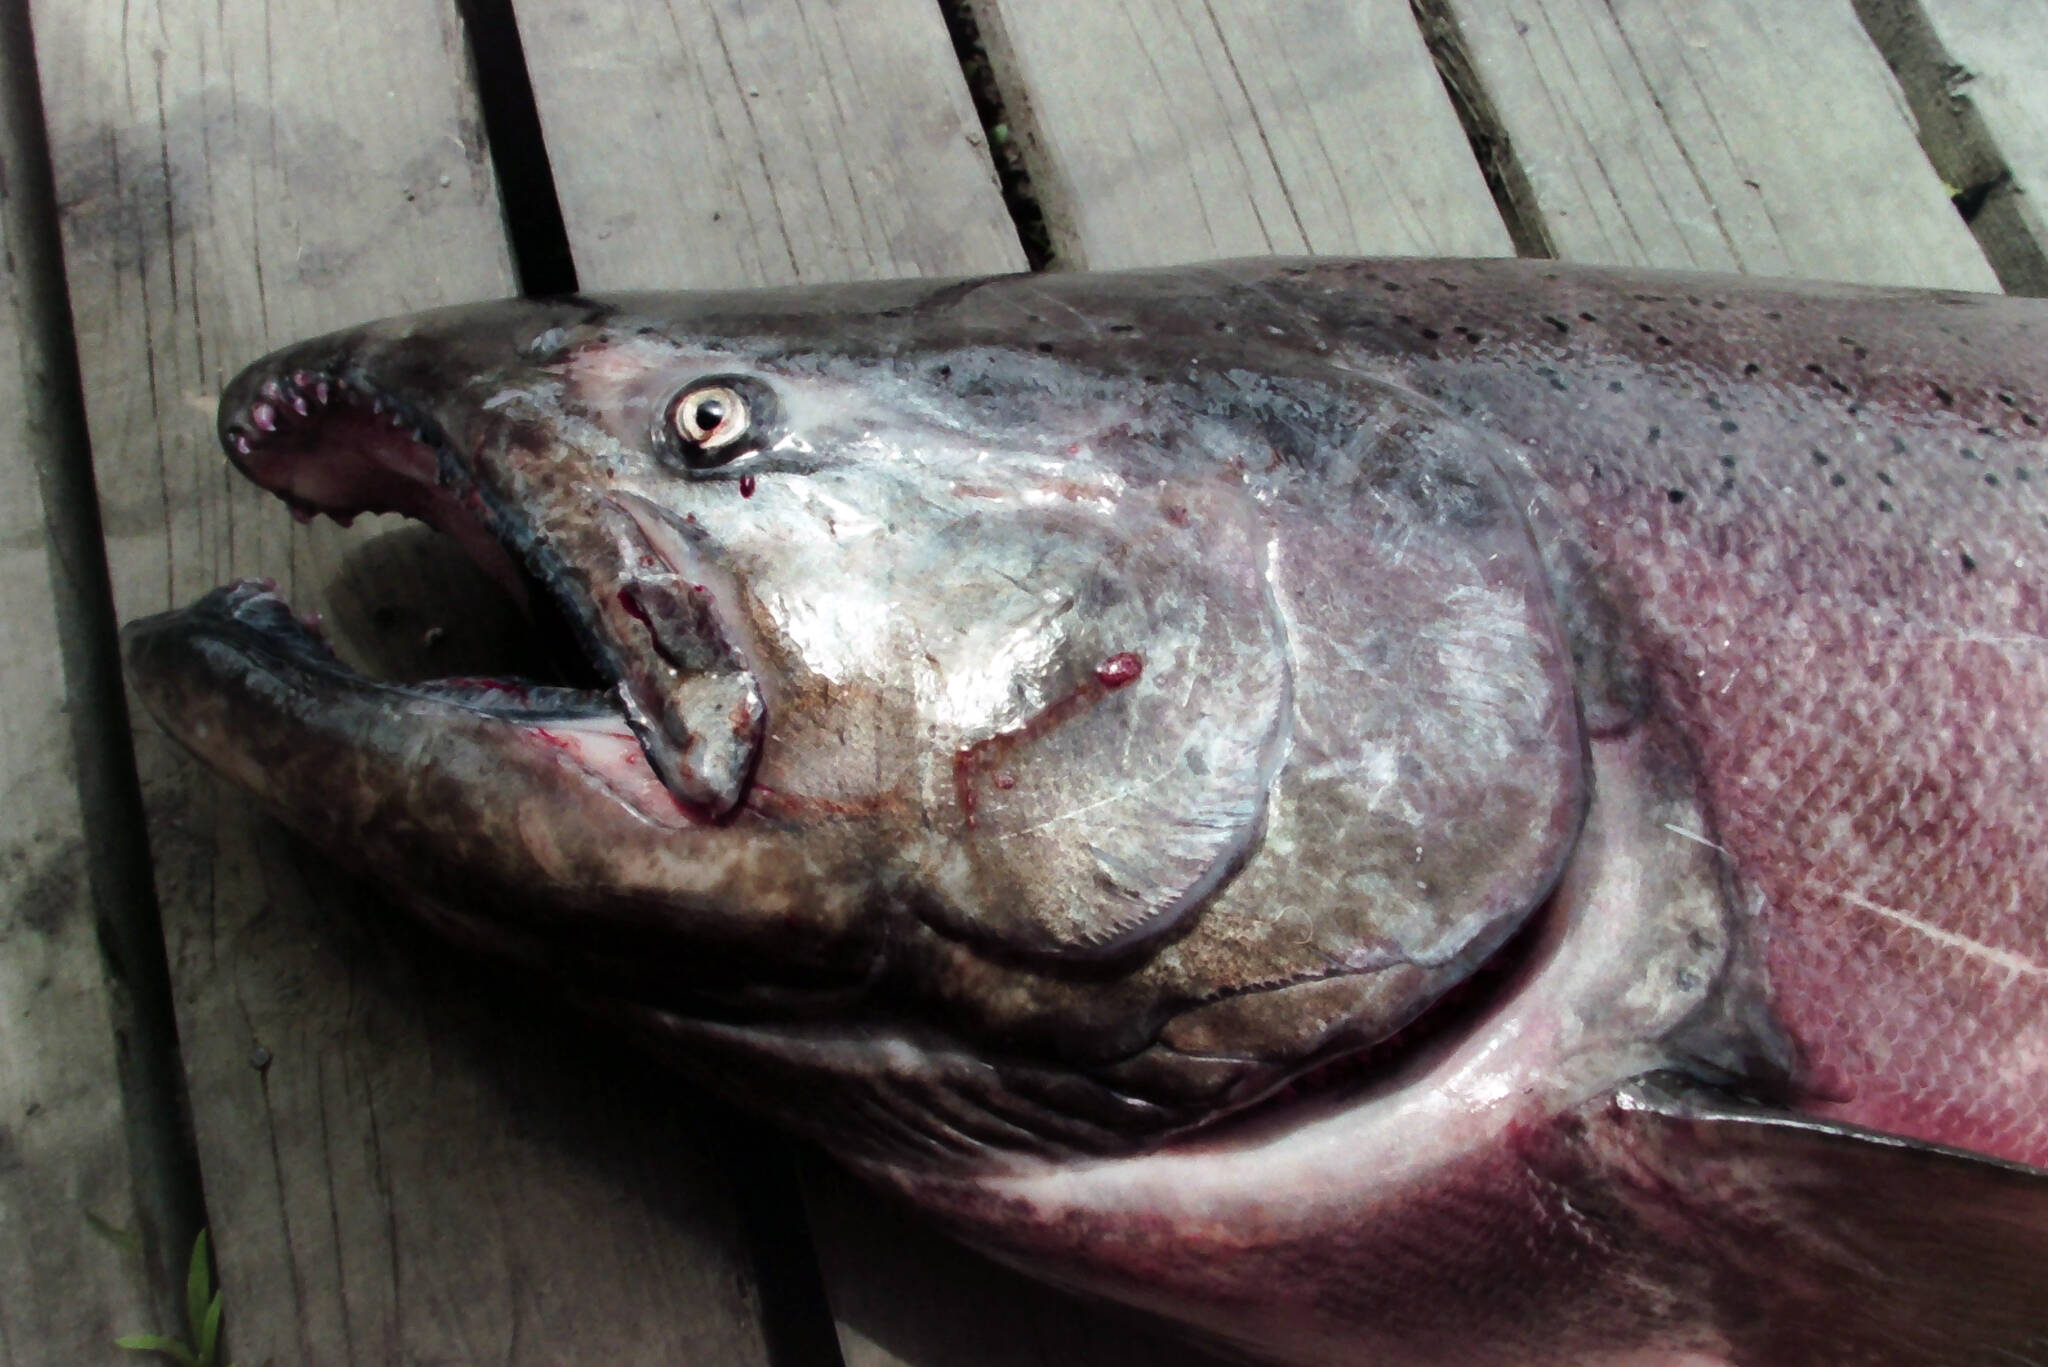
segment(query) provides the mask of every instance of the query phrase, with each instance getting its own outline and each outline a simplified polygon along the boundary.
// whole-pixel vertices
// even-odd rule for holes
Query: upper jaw
[[[734,645],[704,580],[715,577],[700,554],[647,499],[610,493],[595,456],[574,443],[591,440],[592,424],[570,421],[534,353],[560,334],[566,306],[510,302],[376,325],[301,344],[251,365],[226,388],[220,407],[218,432],[229,459],[251,480],[279,496],[302,521],[324,514],[345,524],[361,513],[398,512],[447,534],[524,607],[549,599],[561,610],[639,742],[647,764],[676,800],[704,819],[725,820],[743,804],[766,730],[766,710],[753,672]]]

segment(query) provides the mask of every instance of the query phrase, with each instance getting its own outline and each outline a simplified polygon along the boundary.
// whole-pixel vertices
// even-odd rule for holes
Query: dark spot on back
[[[1667,489],[1667,500],[1674,505],[1684,503],[1686,496],[1685,491],[1675,488]]]
[[[1977,563],[1968,552],[1960,552],[1959,559],[1962,570],[1966,573],[1973,573],[1977,567]]]
[[[1952,391],[1937,383],[1932,386],[1935,397],[1943,406],[1953,406],[1955,397]]]
[[[1724,419],[1720,425],[1721,432],[1731,434],[1739,431],[1739,426],[1737,422],[1731,419]]]

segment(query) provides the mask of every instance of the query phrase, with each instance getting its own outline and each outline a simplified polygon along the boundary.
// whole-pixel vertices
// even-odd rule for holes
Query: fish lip
[[[562,608],[584,657],[611,684],[610,707],[631,725],[650,768],[678,800],[711,821],[733,818],[745,802],[766,732],[765,709],[749,673],[693,690],[701,696],[689,721],[707,725],[681,727],[664,691],[649,680],[667,660],[640,660],[631,633],[606,620],[610,605],[591,601],[584,575],[566,561],[518,502],[495,491],[483,467],[490,430],[489,406],[476,401],[477,379],[509,356],[471,357],[460,340],[437,354],[433,337],[384,338],[368,329],[300,344],[248,366],[223,391],[216,424],[222,448],[240,473],[280,498],[303,523],[324,515],[346,526],[360,513],[399,512],[450,536],[525,609],[538,590]],[[705,682],[668,671],[669,694]],[[637,576],[621,569],[616,588],[630,596]],[[650,655],[661,653],[662,641],[649,624]],[[714,621],[703,632],[716,645],[721,632]],[[401,383],[387,378],[385,371],[403,372]],[[407,391],[433,391],[431,400]]]
[[[295,612],[272,579],[244,579],[216,588],[185,608],[133,621],[122,628],[122,642],[132,659],[148,642],[174,636],[189,640],[207,638],[226,643],[262,669],[267,680],[302,693],[321,691],[367,697],[378,695],[445,706],[514,724],[554,721],[616,719],[619,711],[605,694],[586,689],[496,679],[452,678],[409,682],[378,680],[352,669],[332,650],[316,620]]]

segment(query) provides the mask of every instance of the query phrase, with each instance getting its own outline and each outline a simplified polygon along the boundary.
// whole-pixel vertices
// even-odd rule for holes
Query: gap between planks
[[[152,1308],[165,1324],[182,1322],[184,1268],[206,1217],[198,1163],[189,1123],[170,982],[121,673],[113,600],[104,551],[84,404],[29,12],[24,4],[0,4],[0,211],[19,312],[24,430],[43,508],[50,589],[81,822],[82,852],[103,973],[124,1140]]]
[[[2044,0],[1853,0],[1859,18],[1897,77],[1917,121],[1919,139],[1934,167],[1954,191],[1953,199],[2008,293],[2048,296],[2048,212],[2042,209],[2048,186],[2048,7]]]

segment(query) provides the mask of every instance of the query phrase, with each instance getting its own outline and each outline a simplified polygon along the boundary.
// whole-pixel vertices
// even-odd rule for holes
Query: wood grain
[[[1400,0],[1140,0],[1114,5],[1088,0],[974,0],[973,7],[1062,266],[1102,269],[1258,254],[1505,255],[1512,247],[1407,8]]]
[[[592,1361],[763,1361],[761,1337],[729,1200],[705,1167],[692,1119],[513,1003],[501,1002],[380,916],[377,896],[343,877],[177,755],[145,721],[136,731],[197,1131],[237,1360],[250,1364],[559,1363],[566,1343]],[[339,7],[306,0],[170,0],[115,6],[84,0],[37,0],[34,12],[107,542],[119,607],[128,617],[178,604],[235,575],[271,574],[346,630],[363,622],[363,536],[294,531],[280,508],[233,477],[210,437],[212,399],[224,377],[271,345],[371,316],[511,289],[494,187],[468,87],[462,37],[445,3]]]
[[[116,1335],[153,1330],[122,1119],[111,1004],[94,932],[85,836],[73,762],[52,597],[52,568],[25,397],[14,245],[5,237],[9,215],[0,214],[0,489],[0,622],[7,625],[6,649],[0,652],[0,773],[7,783],[0,829],[0,1288],[0,1367],[69,1367],[117,1362]],[[0,196],[20,171],[0,158]]]
[[[1544,234],[1563,259],[1596,263],[1693,268],[1988,290],[1998,283],[1919,146],[1898,89],[1846,0],[1703,0],[1678,6],[1658,0],[1425,0],[1420,8],[1466,51],[1532,195]]]
[[[1024,263],[944,27],[926,0],[666,0],[635,7],[600,0],[559,0],[519,7],[521,31],[582,289],[649,289],[992,272],[1019,269]]]
[[[1932,161],[1967,208],[1972,229],[2009,292],[2048,296],[2048,157],[2048,0],[1854,0],[1856,10],[1898,77],[1918,121],[1921,141]]]

